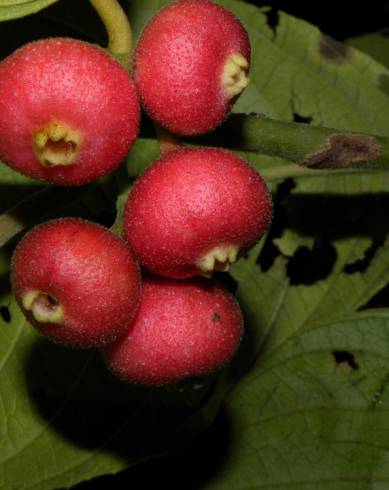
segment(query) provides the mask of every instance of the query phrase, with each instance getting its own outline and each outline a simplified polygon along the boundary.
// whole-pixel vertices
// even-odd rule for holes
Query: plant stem
[[[227,146],[232,149],[240,150],[285,158],[297,163],[304,168],[318,170],[348,168],[358,168],[372,170],[389,169],[389,138],[380,136],[362,134],[303,124],[273,120],[260,116],[231,115],[227,121],[215,132],[201,139],[192,140],[191,143],[199,144],[203,143],[218,146]]]
[[[317,170],[306,168],[292,163],[278,166],[265,168],[260,170],[261,175],[267,182],[275,182],[289,178],[312,178],[324,176],[350,175],[361,174],[366,174],[366,171],[355,168],[349,168],[330,170]],[[367,173],[373,173],[374,169],[370,169]]]
[[[108,49],[121,60],[127,59],[126,63],[128,68],[132,46],[132,33],[129,21],[124,11],[117,0],[90,0],[90,2],[97,12],[105,26],[108,36]]]

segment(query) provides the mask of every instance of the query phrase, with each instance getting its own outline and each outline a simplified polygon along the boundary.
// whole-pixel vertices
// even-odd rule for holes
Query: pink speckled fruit
[[[134,77],[143,106],[150,116],[161,125],[172,132],[181,135],[196,135],[208,132],[220,125],[229,113],[234,102],[248,84],[248,74],[250,55],[250,46],[247,34],[241,23],[232,13],[220,6],[207,0],[182,0],[166,7],[153,17],[144,30],[140,38],[135,52]]]
[[[116,168],[127,154],[137,135],[140,113],[135,87],[127,72],[111,57],[100,49],[79,40],[60,38],[52,38],[30,43],[17,50],[0,64],[0,158],[14,169],[26,175],[60,185],[79,185],[95,180]]]
[[[238,304],[232,295],[212,282],[204,279],[194,279],[183,281],[154,277],[144,278],[140,307],[136,316],[125,335],[113,343],[103,348],[103,355],[111,370],[121,378],[135,384],[158,385],[173,383],[191,377],[206,375],[225,365],[232,357],[238,348],[243,331],[243,320]]]
[[[39,331],[55,341],[71,347],[88,347],[100,345],[114,340],[118,335],[123,333],[134,316],[139,303],[140,289],[140,276],[137,265],[129,248],[122,240],[107,229],[97,224],[76,218],[66,218],[47,222],[36,227],[23,238],[16,248],[12,263],[12,284],[15,297],[25,316]]]
[[[180,149],[167,154],[154,163],[139,177],[130,193],[125,209],[124,222],[125,236],[132,249],[144,267],[154,272],[168,277],[183,278],[200,274],[209,275],[215,270],[227,270],[230,264],[236,260],[240,249],[250,249],[266,230],[271,220],[272,208],[271,196],[264,181],[258,173],[245,162],[229,151],[215,148]]]

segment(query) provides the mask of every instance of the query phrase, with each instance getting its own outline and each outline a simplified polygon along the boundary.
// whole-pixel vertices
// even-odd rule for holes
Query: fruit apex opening
[[[214,248],[201,258],[197,261],[196,265],[204,274],[208,276],[214,271],[221,271],[225,272],[229,270],[230,265],[236,261],[238,254],[240,248],[236,245],[222,245]]]
[[[58,300],[51,295],[50,294],[38,291],[28,291],[22,295],[22,303],[25,310],[31,311],[33,316],[38,322],[60,324],[64,318],[64,314],[63,307],[59,304]]]
[[[76,163],[82,138],[81,133],[64,123],[54,122],[50,122],[33,134],[33,144],[35,156],[41,165],[45,167],[64,166],[68,166]]]
[[[248,86],[250,81],[248,77],[249,62],[244,56],[239,53],[234,53],[228,57],[224,65],[222,76],[222,87],[227,97],[232,98],[238,95]]]

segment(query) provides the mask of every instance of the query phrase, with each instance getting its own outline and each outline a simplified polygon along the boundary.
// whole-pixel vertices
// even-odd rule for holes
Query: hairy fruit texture
[[[156,273],[169,277],[184,278],[196,275],[209,275],[215,270],[227,270],[230,264],[236,260],[240,250],[250,249],[266,230],[271,220],[272,208],[271,196],[263,179],[254,169],[230,151],[214,148],[202,148],[198,149],[181,149],[167,154],[155,162],[139,177],[131,191],[125,209],[124,220],[125,236],[132,249],[144,267]]]
[[[232,13],[220,6],[207,0],[182,0],[168,6],[162,10],[148,23],[139,40],[135,52],[134,77],[143,106],[152,118],[171,132],[181,135],[196,135],[208,132],[220,125],[229,113],[237,97],[248,84],[248,74],[250,55],[250,46],[247,34],[241,23]]]
[[[8,165],[26,175],[60,185],[79,185],[95,180],[116,168],[126,156],[137,135],[140,113],[135,87],[126,70],[116,61],[102,50],[82,41],[62,38],[54,38],[32,42],[17,50],[0,64],[0,157]]]
[[[112,341],[126,330],[138,307],[140,292],[140,277],[137,265],[129,248],[123,241],[107,229],[94,223],[74,218],[65,218],[44,223],[32,229],[21,241],[16,248],[12,262],[12,286],[17,301],[27,319],[42,333],[57,342],[74,347],[88,347],[100,345]]]
[[[232,357],[238,348],[243,331],[243,320],[238,304],[232,295],[212,282],[202,279],[194,279],[183,281],[153,277],[145,277],[143,284],[141,303],[137,315],[125,335],[113,343],[103,348],[103,355],[110,369],[122,379],[134,384],[159,385],[177,382],[184,379],[209,374],[225,365]]]

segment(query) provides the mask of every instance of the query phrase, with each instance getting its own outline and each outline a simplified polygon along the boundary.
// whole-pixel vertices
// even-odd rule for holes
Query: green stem
[[[320,169],[359,168],[372,170],[389,169],[389,138],[380,136],[369,135],[301,124],[274,120],[263,117],[239,115],[231,115],[227,121],[215,132],[191,143],[203,143],[216,146],[227,146],[232,149],[258,153],[278,157],[282,157],[297,163],[301,166],[308,169]]]
[[[260,174],[269,182],[275,182],[289,178],[312,178],[324,176],[335,176],[339,175],[346,176],[344,175],[366,174],[366,171],[356,168],[349,168],[329,170],[317,170],[306,168],[292,163],[283,165],[261,169]],[[374,169],[369,169],[368,173],[373,173]]]
[[[105,26],[108,36],[108,48],[112,54],[119,58],[120,61],[128,67],[129,65],[132,46],[132,33],[129,21],[124,11],[117,0],[90,0],[90,2],[97,12]]]

